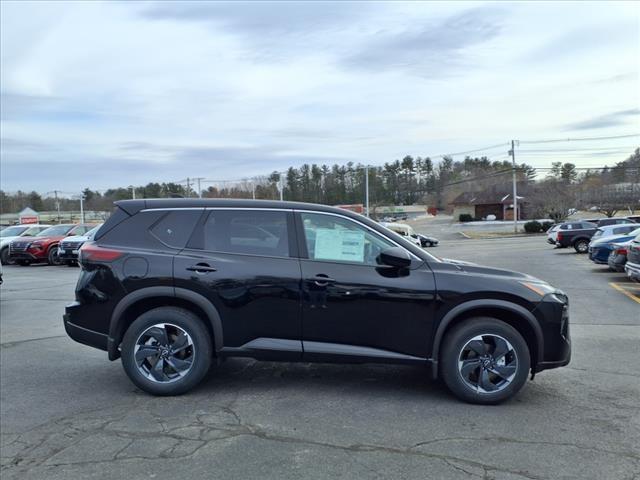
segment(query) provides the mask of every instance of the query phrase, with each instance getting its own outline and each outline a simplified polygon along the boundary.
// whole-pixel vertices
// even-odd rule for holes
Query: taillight
[[[124,252],[117,250],[98,246],[92,242],[84,243],[79,252],[79,262],[87,261],[108,262],[113,261],[123,256]]]
[[[625,248],[615,249],[615,254],[620,255],[627,255],[627,250]]]
[[[563,235],[560,231],[557,235],[557,241],[562,241],[563,237]]]

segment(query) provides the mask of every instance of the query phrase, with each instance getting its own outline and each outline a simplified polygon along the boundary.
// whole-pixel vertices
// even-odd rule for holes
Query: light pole
[[[365,214],[368,218],[369,216],[369,168],[367,164],[365,167]]]
[[[81,223],[85,223],[84,209],[83,205],[84,199],[84,191],[82,191],[81,190],[79,199],[80,201],[80,219]]]
[[[515,161],[515,142],[513,139],[511,142],[511,149],[509,153],[511,154],[513,166],[513,203],[514,229],[514,233],[518,233],[518,226],[517,222],[518,218],[517,188],[516,164]]]

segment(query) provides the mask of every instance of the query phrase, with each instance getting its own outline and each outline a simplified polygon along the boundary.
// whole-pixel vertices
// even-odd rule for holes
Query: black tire
[[[32,263],[28,260],[19,260],[17,261],[18,265],[23,266],[28,266]]]
[[[61,261],[58,255],[58,246],[51,246],[48,252],[47,259],[47,263],[50,265],[54,266],[61,265]]]
[[[1,250],[0,251],[0,262],[2,265],[6,265],[14,263],[10,258],[9,255],[9,247],[6,247]]]
[[[530,369],[530,353],[526,342],[516,329],[497,319],[486,317],[477,317],[466,320],[447,333],[443,341],[440,357],[440,373],[445,383],[452,393],[462,400],[471,403],[488,405],[503,402],[517,393],[525,383]],[[507,347],[512,349],[495,364],[490,360],[484,360],[468,346],[477,342],[476,337],[483,338],[481,344],[485,344],[485,356],[491,356],[491,343],[497,347],[495,340],[505,341]],[[469,363],[467,378],[463,377],[460,361],[467,353],[472,353],[464,361]],[[486,373],[487,389],[480,388],[482,371]],[[497,370],[511,372],[508,379],[494,374]],[[488,361],[491,367],[486,369],[483,365]],[[478,379],[474,388],[473,383],[474,377]],[[473,366],[472,362],[477,362],[477,367]],[[504,365],[499,364],[503,361]]]
[[[585,239],[577,239],[573,244],[573,246],[576,252],[580,254],[584,254],[588,252],[588,249],[589,241]]]
[[[132,382],[139,388],[148,393],[161,396],[180,395],[194,388],[203,378],[209,370],[213,354],[212,339],[207,329],[201,320],[194,314],[187,310],[176,307],[159,307],[144,313],[133,322],[126,332],[123,339],[121,357],[124,370]],[[190,362],[190,366],[182,376],[164,381],[155,380],[151,379],[151,371],[156,367],[148,367],[148,363],[156,359],[160,360],[159,356],[143,358],[140,368],[136,359],[136,346],[153,327],[159,324],[168,324],[165,332],[173,330],[175,334],[180,329],[189,336],[192,343],[188,349]],[[175,357],[169,356],[166,366],[162,368],[161,376],[166,376],[164,372],[176,375],[178,371],[171,368],[168,362],[175,361]],[[155,337],[150,337],[152,344]],[[148,372],[142,371],[148,368]]]

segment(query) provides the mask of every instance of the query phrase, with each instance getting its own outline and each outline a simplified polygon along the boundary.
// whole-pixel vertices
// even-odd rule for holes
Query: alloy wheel
[[[160,323],[147,328],[137,339],[134,350],[135,362],[139,372],[149,380],[159,383],[170,383],[178,380],[183,377],[191,370],[195,357],[195,348],[191,336],[183,329],[173,324],[165,323]]]
[[[513,380],[518,370],[518,360],[517,355],[512,345],[502,337],[494,334],[481,334],[470,339],[461,350],[458,357],[458,371],[465,384],[478,393],[493,393],[504,390]]]

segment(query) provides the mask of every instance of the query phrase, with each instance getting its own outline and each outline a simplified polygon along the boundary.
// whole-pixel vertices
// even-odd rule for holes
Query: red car
[[[58,256],[58,246],[60,241],[67,236],[76,235],[82,235],[94,227],[94,225],[86,224],[62,224],[53,226],[42,231],[35,236],[29,237],[21,237],[11,242],[9,249],[9,258],[19,264],[24,266],[35,263],[47,261],[50,265],[56,265],[60,264],[60,260]]]

